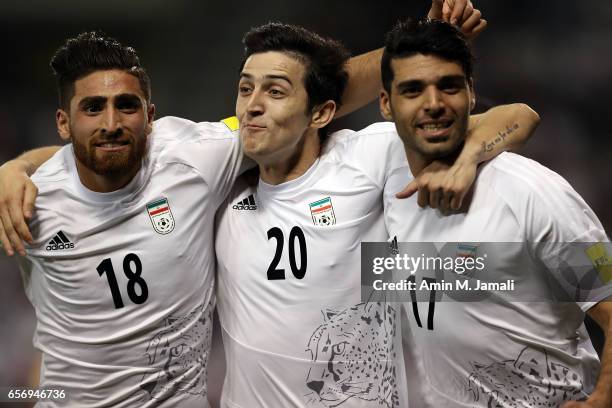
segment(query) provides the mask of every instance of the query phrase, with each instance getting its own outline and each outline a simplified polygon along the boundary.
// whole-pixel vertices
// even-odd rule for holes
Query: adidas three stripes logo
[[[50,240],[45,249],[49,251],[54,251],[74,248],[74,243],[71,242],[61,230]]]
[[[246,198],[242,200],[233,205],[232,208],[236,210],[256,210],[257,206],[255,202],[253,194],[251,194]]]

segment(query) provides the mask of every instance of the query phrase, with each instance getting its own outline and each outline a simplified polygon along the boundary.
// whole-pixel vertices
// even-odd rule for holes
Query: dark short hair
[[[74,93],[74,87],[75,81],[96,71],[116,69],[123,70],[138,78],[141,87],[147,101],[150,102],[151,93],[150,86],[150,80],[145,69],[141,66],[139,58],[135,50],[131,47],[124,46],[116,40],[98,31],[82,32],[77,37],[66,40],[65,44],[57,50],[51,60],[50,65],[57,80],[60,107],[67,108]]]
[[[409,19],[397,23],[386,35],[385,46],[381,63],[381,75],[384,88],[387,92],[391,92],[391,85],[394,75],[391,65],[391,60],[397,58],[406,58],[417,54],[432,55],[448,61],[458,63],[462,68],[467,79],[472,78],[473,63],[474,59],[469,45],[466,39],[458,29],[449,23],[440,20],[418,19]]]
[[[348,75],[343,68],[349,57],[349,52],[339,41],[323,37],[302,27],[286,24],[272,22],[252,29],[243,37],[244,51],[244,56],[241,66],[241,71],[248,57],[254,54],[275,51],[286,53],[303,63],[305,67],[304,85],[308,96],[308,112],[316,106],[329,100],[333,100],[339,108],[341,104],[341,98],[348,80]],[[320,132],[323,136],[326,132]]]

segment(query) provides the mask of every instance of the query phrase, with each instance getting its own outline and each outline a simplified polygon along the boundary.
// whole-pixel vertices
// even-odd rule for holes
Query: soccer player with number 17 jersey
[[[395,131],[404,143],[408,164],[390,175],[385,192],[385,216],[390,235],[399,242],[398,249],[419,256],[408,243],[435,243],[442,246],[438,257],[481,258],[484,266],[482,271],[451,270],[442,275],[446,282],[466,282],[468,289],[452,288],[435,296],[436,302],[415,302],[407,307],[414,350],[422,359],[424,390],[430,407],[582,407],[609,408],[612,404],[612,316],[609,241],[599,220],[580,196],[557,174],[531,160],[512,153],[502,154],[480,167],[471,202],[461,210],[444,217],[435,210],[419,208],[414,199],[398,200],[393,193],[406,183],[408,169],[417,176],[432,160],[452,160],[465,139],[468,117],[474,102],[471,52],[465,40],[455,28],[443,22],[422,20],[400,23],[389,33],[382,63],[384,92],[381,98],[381,109],[386,118],[395,121]],[[582,321],[588,312],[608,333],[601,366]],[[441,283],[441,270],[423,268],[412,276],[420,289],[425,280]],[[488,283],[515,282],[505,287]]]

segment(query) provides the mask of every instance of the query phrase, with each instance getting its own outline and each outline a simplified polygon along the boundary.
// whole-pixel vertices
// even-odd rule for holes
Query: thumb
[[[417,179],[414,179],[401,191],[396,194],[396,198],[401,199],[403,199],[407,198],[411,196],[418,191],[418,184],[416,180]]]
[[[33,183],[29,182],[31,183],[26,184],[24,193],[22,210],[24,215],[26,219],[31,219],[33,212],[34,208],[34,204],[38,191],[37,187]]]
[[[442,12],[444,1],[445,0],[432,0],[432,4],[427,17],[430,19],[442,19]]]

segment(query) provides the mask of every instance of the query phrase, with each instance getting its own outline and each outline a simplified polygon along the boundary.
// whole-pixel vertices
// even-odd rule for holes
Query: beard
[[[130,148],[115,152],[105,152],[98,154],[94,140],[86,145],[73,138],[72,139],[74,153],[79,162],[88,169],[101,176],[111,178],[123,176],[132,172],[139,168],[146,151],[146,135],[140,135],[142,136],[130,139]],[[121,135],[116,135],[113,137],[107,137],[103,139],[111,141]]]

